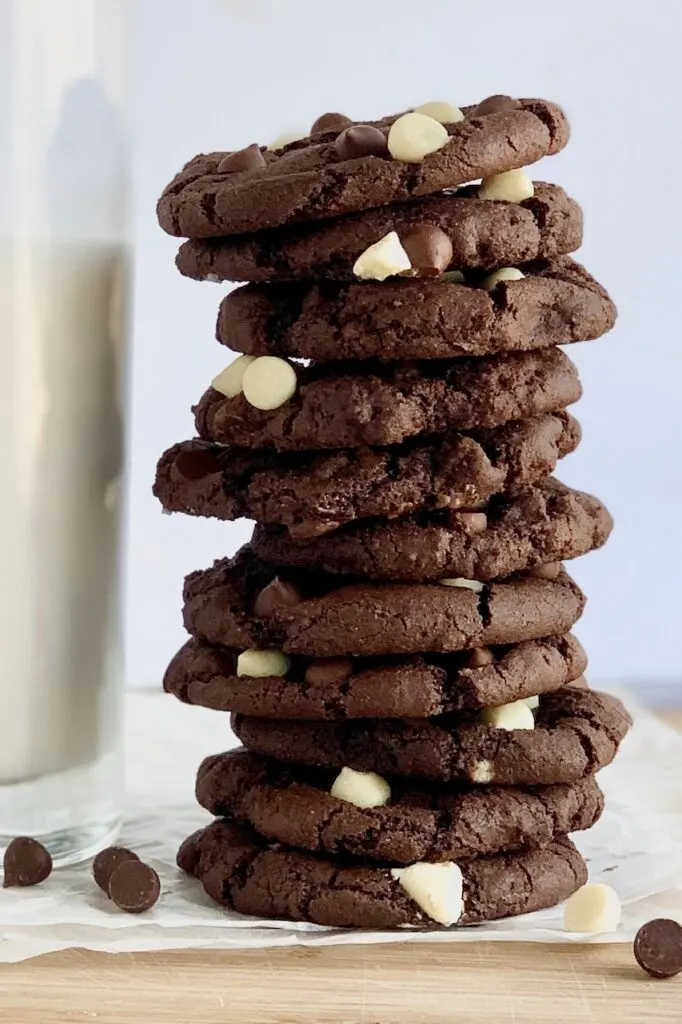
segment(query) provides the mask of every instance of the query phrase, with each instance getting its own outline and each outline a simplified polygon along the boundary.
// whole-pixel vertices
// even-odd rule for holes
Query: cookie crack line
[[[341,727],[335,723],[286,722],[233,715],[232,722],[236,735],[248,750],[286,762],[338,769],[347,764],[359,771],[371,771],[443,782],[461,780],[479,783],[478,768],[485,762],[491,780],[503,785],[543,785],[578,782],[611,762],[631,722],[621,703],[615,698],[591,691],[566,690],[544,696],[540,704],[541,712],[533,731],[495,729],[466,717],[448,716],[423,722],[368,721],[357,723],[348,720]],[[593,756],[586,760],[579,729],[595,713],[599,714],[601,742],[595,744]]]

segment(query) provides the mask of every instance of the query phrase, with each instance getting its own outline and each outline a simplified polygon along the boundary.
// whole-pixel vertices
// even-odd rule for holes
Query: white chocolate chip
[[[279,151],[289,144],[307,137],[305,133],[297,132],[291,132],[289,133],[285,133],[279,136],[267,146],[267,150],[271,152]]]
[[[588,883],[576,891],[566,903],[564,911],[564,927],[566,931],[596,934],[612,933],[616,931],[621,919],[621,908],[620,899],[614,889],[603,883]]]
[[[235,397],[242,392],[243,386],[243,380],[246,369],[254,362],[256,357],[249,355],[241,355],[231,363],[211,381],[211,386],[226,397],[231,398]]]
[[[217,274],[213,273],[209,273],[204,277],[204,281],[212,283],[220,283],[221,279]]]
[[[471,772],[471,781],[478,784],[488,784],[492,782],[493,778],[493,767],[490,761],[486,760],[481,760],[475,764]]]
[[[356,260],[353,267],[353,272],[356,277],[363,279],[383,281],[388,277],[409,271],[411,267],[411,262],[395,231],[392,231],[368,247]]]
[[[440,585],[468,589],[476,593],[482,592],[484,588],[484,583],[476,580],[471,580],[463,578],[444,578],[437,581]]]
[[[253,407],[263,411],[271,411],[285,404],[296,393],[297,379],[294,367],[286,360],[273,356],[261,356],[252,361],[247,367],[243,375],[242,388],[246,400]]]
[[[454,270],[452,271],[447,271],[439,276],[438,280],[442,282],[453,283],[465,283],[464,274],[458,270]]]
[[[415,112],[423,114],[432,118],[442,124],[459,122],[464,120],[464,114],[460,109],[444,101],[429,101],[415,108]]]
[[[361,808],[371,808],[385,805],[390,799],[391,791],[388,782],[381,776],[373,772],[359,772],[344,766],[335,780],[330,791],[332,796]]]
[[[447,143],[449,136],[445,127],[432,117],[416,112],[410,112],[399,117],[392,125],[388,133],[387,143],[390,154],[394,159],[409,163],[420,163],[425,156],[440,149]]]
[[[482,710],[481,715],[483,722],[495,728],[507,730],[533,730],[535,725],[533,712],[523,700],[513,702],[495,707],[487,707]]]
[[[263,678],[271,676],[285,676],[290,668],[290,658],[280,651],[268,649],[264,650],[252,649],[247,649],[238,656],[237,663],[237,677],[247,676],[254,678]]]
[[[442,925],[451,926],[459,921],[464,909],[462,872],[458,865],[453,862],[437,863],[419,862],[405,868],[391,869],[391,875],[430,918]]]
[[[524,699],[524,703],[532,710],[538,709],[539,703],[539,695],[535,695],[525,698]]]
[[[510,267],[504,267],[497,270],[484,279],[481,286],[490,292],[496,287],[498,283],[505,281],[517,281],[523,279],[525,275],[521,271],[516,268]]]
[[[522,168],[499,173],[484,179],[478,191],[478,198],[485,200],[494,200],[518,203],[534,196],[534,186],[532,180]]]

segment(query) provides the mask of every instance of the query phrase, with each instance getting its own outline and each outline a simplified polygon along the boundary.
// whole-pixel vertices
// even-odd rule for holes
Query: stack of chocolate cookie
[[[182,274],[201,280],[250,282],[224,297],[218,314],[217,340],[240,355],[214,381],[195,407],[197,438],[174,445],[160,459],[154,490],[166,510],[227,520],[248,516],[258,523],[247,547],[186,579],[183,617],[191,638],[169,665],[164,688],[186,702],[233,713],[232,725],[244,748],[208,758],[198,770],[197,799],[217,820],[183,843],[178,860],[218,902],[248,914],[342,926],[388,927],[469,924],[554,905],[586,881],[586,866],[567,834],[593,825],[603,808],[595,773],[613,758],[629,724],[619,701],[586,688],[585,655],[571,632],[585,599],[561,563],[602,545],[612,526],[599,500],[564,486],[551,476],[558,461],[580,443],[580,427],[566,409],[581,396],[577,371],[558,345],[596,338],[612,327],[616,311],[605,290],[569,255],[581,244],[582,211],[558,186],[531,181],[524,167],[565,147],[569,133],[564,113],[551,102],[497,96],[462,110],[438,102],[366,125],[325,113],[307,138],[194,157],[166,189],[158,205],[159,223],[171,234],[185,238],[176,261]]]

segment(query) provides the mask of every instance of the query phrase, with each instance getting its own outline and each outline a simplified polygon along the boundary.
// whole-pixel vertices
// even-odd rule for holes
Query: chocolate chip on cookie
[[[287,675],[260,679],[239,677],[237,673],[237,651],[193,639],[187,642],[171,661],[164,677],[164,689],[184,702],[224,711],[232,711],[255,717],[312,720],[337,720],[347,718],[426,718],[457,710],[499,705],[553,691],[579,678],[586,668],[586,657],[576,638],[568,635],[449,654],[356,659],[342,658],[296,659]]]

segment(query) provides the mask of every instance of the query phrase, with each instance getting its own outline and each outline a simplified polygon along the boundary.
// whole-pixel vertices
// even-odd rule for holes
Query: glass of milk
[[[111,841],[119,825],[122,787],[121,732],[122,665],[119,620],[119,557],[128,273],[126,126],[123,119],[127,12],[124,0],[0,0],[0,850],[16,835],[34,835],[47,845],[57,863],[79,860]]]

